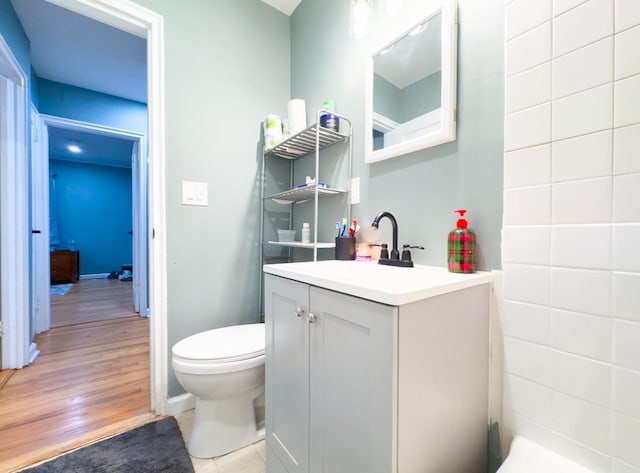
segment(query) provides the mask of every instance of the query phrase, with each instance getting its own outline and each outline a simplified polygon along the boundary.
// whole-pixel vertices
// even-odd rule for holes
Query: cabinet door
[[[391,307],[322,289],[310,287],[310,307],[315,319],[310,326],[311,368],[310,473],[344,473],[348,472],[389,473],[395,471],[394,449],[395,445],[396,360],[397,308]]]
[[[275,276],[265,275],[265,302],[266,348],[265,366],[266,374],[266,439],[269,445],[267,460],[268,471],[280,471],[283,464],[289,473],[307,473],[309,468],[309,323],[307,319],[308,309],[309,289],[307,285]],[[277,455],[278,459],[270,458],[273,451]]]

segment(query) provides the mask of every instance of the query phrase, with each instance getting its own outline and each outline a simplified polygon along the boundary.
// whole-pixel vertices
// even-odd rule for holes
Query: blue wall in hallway
[[[39,78],[38,82],[39,102],[39,113],[97,124],[145,134],[147,130],[147,108],[146,104],[92,91],[85,89]]]
[[[60,248],[68,248],[68,240],[74,240],[76,249],[80,251],[80,274],[105,273],[122,269],[122,264],[132,264],[132,237],[128,233],[132,228],[132,190],[130,169],[86,164],[50,159],[50,175],[57,174],[55,189],[55,206],[60,236]]]

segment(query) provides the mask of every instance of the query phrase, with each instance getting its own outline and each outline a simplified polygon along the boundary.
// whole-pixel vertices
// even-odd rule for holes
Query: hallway
[[[81,445],[106,437],[152,420],[155,416],[150,410],[149,345],[149,319],[140,317],[133,313],[130,282],[103,279],[78,281],[66,296],[52,297],[52,329],[35,337],[41,353],[32,365],[14,372],[0,391],[0,472],[10,472]]]

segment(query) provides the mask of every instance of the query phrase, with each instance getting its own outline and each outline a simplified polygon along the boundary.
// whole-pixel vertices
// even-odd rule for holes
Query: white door
[[[32,318],[34,335],[48,330],[51,324],[50,315],[50,272],[49,205],[49,185],[48,132],[37,111],[32,106],[31,113],[31,247]]]
[[[147,259],[148,251],[148,240],[147,235],[148,229],[147,220],[148,212],[146,160],[146,148],[143,141],[136,141],[133,146],[132,157],[132,185],[133,227],[133,303],[136,312],[143,316],[149,316],[148,291],[148,263]]]

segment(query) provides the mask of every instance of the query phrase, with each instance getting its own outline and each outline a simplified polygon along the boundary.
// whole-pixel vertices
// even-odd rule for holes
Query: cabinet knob
[[[310,313],[307,315],[307,319],[309,323],[313,323],[315,322],[317,317],[312,313]]]
[[[301,307],[297,307],[295,313],[297,317],[302,317],[303,313],[304,315],[304,311]]]

